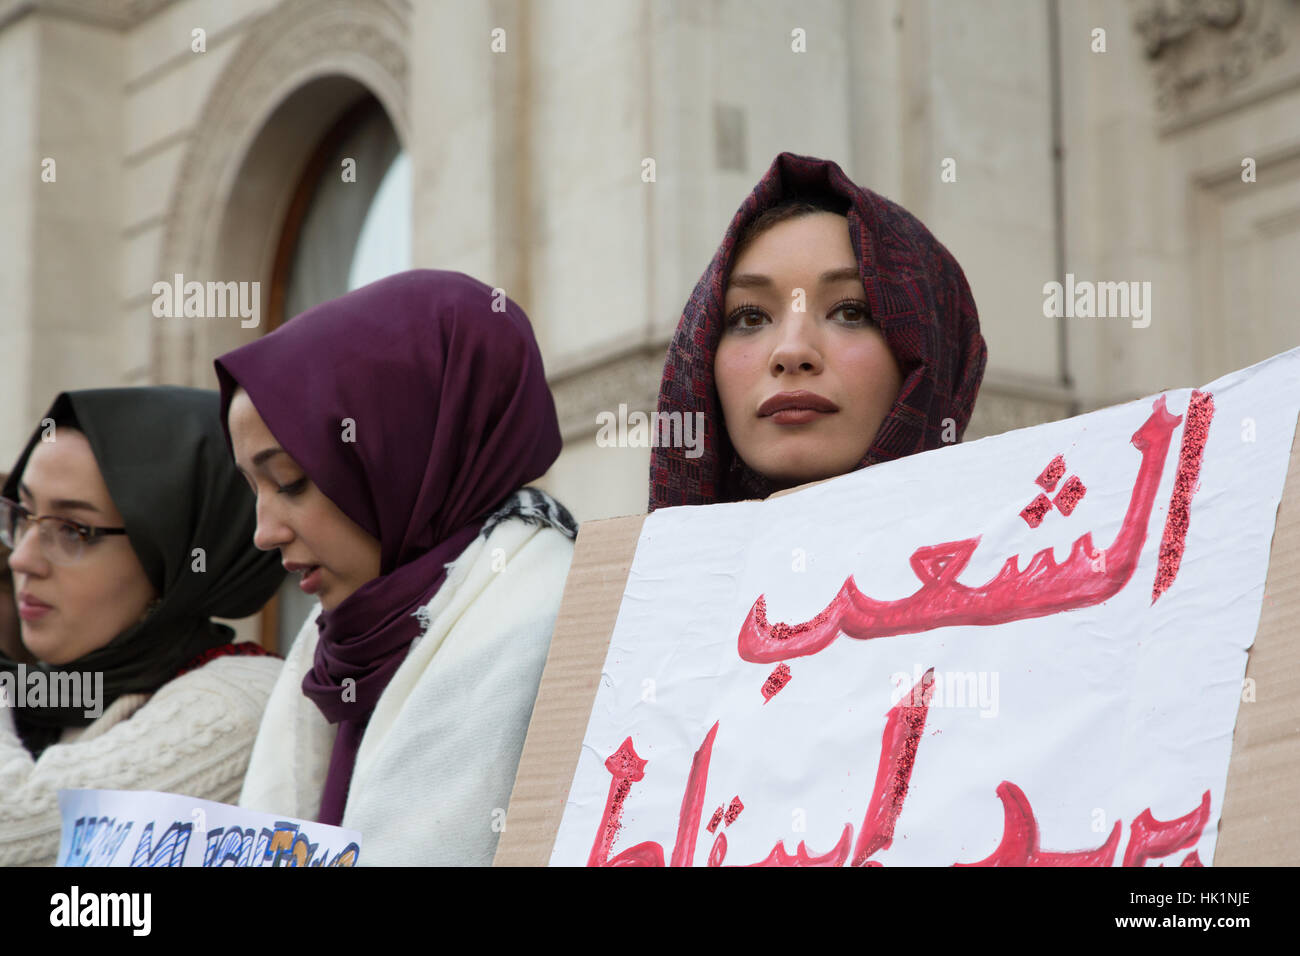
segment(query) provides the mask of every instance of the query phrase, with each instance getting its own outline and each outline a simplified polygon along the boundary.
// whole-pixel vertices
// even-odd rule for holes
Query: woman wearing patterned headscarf
[[[834,162],[782,153],[733,217],[723,242],[686,305],[668,353],[657,406],[660,413],[704,416],[703,450],[693,458],[680,446],[652,450],[649,508],[761,498],[778,489],[833,476],[960,440],[973,409],[987,355],[970,289],[956,260],[915,217],[894,203],[851,182]]]
[[[310,310],[264,338],[221,357],[216,363],[232,452],[258,496],[257,546],[280,551],[284,565],[321,604],[297,638],[266,713],[240,801],[244,806],[337,824],[360,831],[362,864],[486,864],[492,861],[572,553],[575,525],[562,506],[526,484],[542,476],[559,454],[562,439],[538,348],[524,311],[504,296],[460,273],[419,270],[391,276]]]
[[[255,644],[232,643],[233,631],[212,619],[250,616],[264,605],[285,576],[275,559],[252,548],[253,500],[226,456],[215,392],[155,386],[64,392],[47,412],[6,481],[0,506],[0,540],[9,547],[24,646],[37,663],[0,656],[0,686],[10,706],[0,705],[0,865],[54,863],[60,836],[59,789],[80,788],[168,791],[229,802],[239,791],[265,703],[282,664]]]

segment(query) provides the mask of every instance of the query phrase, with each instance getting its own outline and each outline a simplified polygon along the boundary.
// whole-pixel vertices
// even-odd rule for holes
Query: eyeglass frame
[[[127,534],[128,529],[87,525],[81,522],[55,515],[37,515],[19,502],[0,496],[0,544],[9,549],[13,553],[33,523],[37,526],[38,538],[43,556],[53,564],[67,566],[75,564],[85,555],[85,546],[106,536]],[[45,523],[51,521],[73,529],[79,538],[79,550],[76,556],[70,560],[62,560],[51,557],[49,551],[55,549],[54,541],[44,534]],[[22,536],[13,535],[11,544],[3,539],[10,537],[9,522],[2,517],[5,509],[10,509],[25,517],[29,524]]]

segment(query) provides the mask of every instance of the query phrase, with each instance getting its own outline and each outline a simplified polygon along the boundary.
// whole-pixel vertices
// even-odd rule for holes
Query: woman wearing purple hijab
[[[387,865],[487,864],[491,863],[569,565],[576,527],[564,507],[528,484],[546,472],[562,448],[557,418],[529,321],[516,303],[460,273],[418,270],[392,276],[309,310],[263,338],[216,360],[224,417],[237,466],[257,493],[257,547],[279,549],[285,569],[301,574],[300,587],[320,601],[290,650],[255,744],[240,803],[250,808],[340,825],[362,833],[361,863]]]

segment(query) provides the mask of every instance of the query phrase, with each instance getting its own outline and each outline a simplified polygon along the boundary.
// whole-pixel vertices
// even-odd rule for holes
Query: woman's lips
[[[777,425],[799,425],[808,423],[824,415],[834,413],[839,410],[835,403],[816,393],[804,390],[782,392],[767,399],[759,406],[758,413],[759,418],[767,418]]]
[[[34,622],[41,619],[53,610],[52,606],[22,593],[19,598],[19,615],[23,621]]]
[[[769,420],[779,425],[798,425],[807,423],[830,413],[809,409],[784,409],[767,416]]]
[[[320,566],[310,565],[286,561],[283,565],[287,572],[301,574],[299,586],[306,594],[315,594],[322,588],[321,570]]]
[[[316,594],[320,590],[322,585],[320,568],[318,566],[313,568],[303,576],[299,583],[301,590],[310,595]]]

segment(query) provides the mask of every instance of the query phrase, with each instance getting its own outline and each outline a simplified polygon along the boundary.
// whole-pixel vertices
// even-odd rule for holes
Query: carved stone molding
[[[248,25],[233,56],[213,86],[198,117],[169,202],[158,273],[204,273],[210,263],[222,206],[250,145],[274,110],[302,85],[316,78],[339,74],[357,80],[380,100],[404,140],[409,136],[409,93],[407,43],[410,32],[408,4],[394,0],[287,0]],[[155,335],[154,380],[177,377],[176,356],[165,362],[162,328]],[[189,366],[192,355],[179,360],[180,369]],[[183,351],[193,351],[192,340]]]
[[[1295,29],[1300,6],[1295,0],[1136,0],[1133,27],[1143,40],[1146,55],[1153,68],[1157,92],[1156,107],[1163,120],[1172,121],[1211,108],[1246,91],[1267,78],[1263,74],[1277,72],[1269,68],[1281,63],[1277,57],[1296,42]]]
[[[8,0],[0,5],[0,30],[11,21],[27,13],[32,12],[57,16],[121,30],[131,28],[176,0]]]

